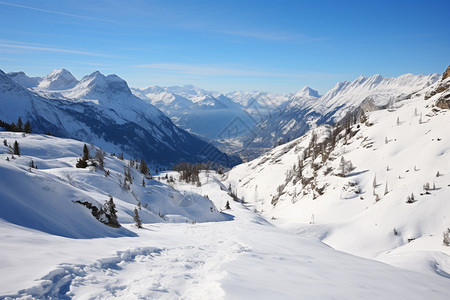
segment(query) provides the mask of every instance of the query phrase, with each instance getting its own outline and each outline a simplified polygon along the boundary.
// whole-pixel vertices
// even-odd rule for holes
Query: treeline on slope
[[[208,163],[198,163],[194,164],[187,162],[180,162],[173,167],[173,170],[179,172],[180,174],[180,180],[183,180],[187,182],[196,183],[199,187],[201,184],[199,178],[199,172],[202,170],[210,170],[212,166]],[[220,172],[221,168],[220,170],[219,168],[219,174]]]
[[[21,118],[22,117],[19,117],[17,123],[11,122],[13,123],[8,123],[2,120],[0,120],[0,127],[5,128],[6,131],[16,132],[20,132],[31,133],[32,131],[31,125],[29,121],[27,120],[25,124],[23,122]]]
[[[111,227],[117,228],[121,227],[120,223],[118,222],[117,211],[114,201],[112,196],[109,196],[109,200],[105,201],[104,205],[99,208],[91,203],[87,201],[75,201],[75,202],[83,205],[89,209],[91,213],[98,221]]]
[[[295,187],[297,183],[301,184],[300,190],[298,194],[296,188],[292,196],[292,202],[295,203],[297,197],[300,192],[306,195],[312,191],[314,199],[323,194],[326,187],[325,185],[319,186],[317,182],[318,170],[325,166],[328,160],[334,160],[335,158],[329,156],[335,148],[337,142],[342,139],[344,144],[356,134],[359,130],[361,124],[356,125],[356,131],[351,127],[359,122],[371,126],[367,121],[367,118],[363,110],[357,110],[346,115],[342,120],[331,127],[329,136],[324,139],[320,144],[318,141],[317,133],[313,132],[308,146],[304,148],[298,159],[297,163],[291,169],[286,172],[286,178],[284,183],[277,187],[277,193],[273,197],[271,203],[275,206],[278,202],[281,196],[286,193],[285,188],[291,181]],[[342,156],[340,162],[339,169],[335,171],[334,175],[344,177],[354,169],[353,164]],[[332,174],[333,169],[329,166],[322,171],[324,175]],[[305,169],[309,166],[312,171],[312,177],[305,173]]]
[[[134,168],[143,174],[142,182],[142,186],[146,187],[145,179],[152,179],[149,167],[143,158],[140,163],[136,160],[130,160],[127,165],[124,165],[124,177],[123,181],[119,179],[119,183],[124,190],[131,191],[132,195],[137,201],[137,206],[134,211],[134,219],[137,227],[142,229],[142,222],[139,215],[138,208],[141,209],[141,204],[135,193],[131,189],[131,185],[133,184],[134,178],[131,174],[131,169]],[[87,201],[77,201],[75,202],[81,204],[89,209],[94,217],[99,221],[109,226],[117,228],[121,226],[117,218],[117,210],[112,197],[110,194],[110,199],[100,208]],[[85,143],[83,146],[83,153],[81,158],[79,158],[75,166],[78,168],[83,168],[92,167],[94,170],[98,168],[104,171],[105,178],[110,175],[110,171],[105,168],[105,152],[99,148],[95,148],[95,154],[92,158],[89,148]],[[123,161],[123,154],[120,154],[117,158]],[[111,156],[115,156],[115,154],[111,154]]]

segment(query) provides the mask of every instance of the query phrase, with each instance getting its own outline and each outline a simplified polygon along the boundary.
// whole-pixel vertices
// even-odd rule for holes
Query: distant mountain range
[[[377,75],[369,77],[361,76],[351,82],[346,81],[337,83],[334,87],[321,97],[316,90],[306,87],[294,94],[286,103],[263,121],[257,125],[253,135],[243,139],[243,144],[253,150],[253,157],[277,145],[285,143],[301,136],[310,129],[322,124],[333,124],[341,119],[347,114],[356,112],[361,109],[362,104],[366,111],[372,107],[380,107],[387,106],[395,100],[403,98],[436,82],[439,78],[439,74],[421,75],[406,74],[395,78],[388,78]]]
[[[207,158],[197,154],[210,151],[214,157],[218,157],[232,165],[239,161],[237,154],[246,159],[254,158],[277,145],[285,143],[301,136],[309,129],[321,124],[331,124],[342,119],[345,115],[363,109],[387,106],[395,100],[404,97],[436,82],[439,78],[438,74],[424,75],[405,74],[396,78],[386,78],[379,75],[368,77],[361,76],[351,82],[340,82],[323,96],[308,86],[293,94],[277,94],[257,91],[247,92],[236,91],[225,94],[205,90],[191,85],[166,87],[152,86],[143,89],[129,88],[126,82],[116,75],[105,76],[97,71],[78,80],[68,71],[63,69],[54,71],[43,78],[29,77],[24,72],[12,72],[7,75],[9,84],[3,79],[5,87],[0,97],[15,99],[19,94],[35,103],[47,103],[49,107],[35,115],[33,126],[37,131],[50,131],[61,136],[87,140],[115,152],[122,151],[132,156],[143,156],[156,162],[165,164],[181,160],[203,160]],[[26,111],[11,111],[11,107],[2,104],[0,111],[6,121],[15,121],[19,115],[31,116],[31,101]],[[56,109],[64,111],[67,117],[60,117],[55,111],[53,118],[46,114]],[[44,108],[34,105],[33,109],[38,112]],[[17,83],[19,87],[11,88],[11,82]],[[66,123],[70,119],[71,129]],[[10,94],[11,89],[17,90]]]
[[[156,107],[132,94],[126,82],[115,74],[106,76],[97,71],[84,77],[79,81],[67,70],[63,69],[54,71],[43,78],[31,78],[22,72],[18,72],[6,74],[0,70],[0,119],[6,122],[16,122],[19,117],[30,121],[34,132],[39,133],[50,132],[57,136],[73,138],[97,145],[108,151],[118,153],[122,152],[130,158],[144,158],[151,164],[155,166],[169,166],[180,161],[202,162],[213,161],[226,166],[230,166],[240,162],[240,158],[228,156],[210,144],[192,135],[178,127]]]

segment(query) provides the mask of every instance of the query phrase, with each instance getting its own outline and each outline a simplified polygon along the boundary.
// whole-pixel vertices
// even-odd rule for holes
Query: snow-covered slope
[[[232,159],[212,146],[179,128],[157,108],[132,94],[126,82],[115,75],[105,76],[99,72],[95,72],[85,77],[72,88],[63,90],[54,90],[35,88],[36,93],[31,91],[11,80],[9,76],[0,71],[0,119],[9,123],[17,121],[18,117],[30,121],[34,132],[41,133],[50,132],[58,136],[73,138],[100,146],[109,152],[119,153],[124,152],[126,156],[136,158],[145,158],[151,165],[170,165],[179,161],[216,161],[220,160],[222,164],[235,164],[240,161]],[[59,70],[46,77],[55,79],[48,86],[55,88],[62,86],[61,78],[69,77],[68,72]]]
[[[42,78],[40,77],[31,77],[27,76],[24,72],[11,72],[7,74],[10,78],[19,84],[27,88],[30,88],[37,87],[42,80]]]
[[[317,93],[309,94],[302,90],[292,97],[281,112],[270,116],[267,120],[258,125],[257,135],[249,137],[246,142],[252,147],[269,148],[289,141],[301,136],[309,129],[321,124],[331,124],[341,119],[348,113],[357,110],[364,101],[372,104],[378,107],[384,107],[388,105],[391,100],[401,98],[424,88],[436,82],[439,78],[438,74],[424,75],[419,75],[407,74],[394,78],[386,78],[377,74],[370,77],[361,76],[351,82],[346,81],[339,83],[324,95],[317,99]]]
[[[119,222],[133,223],[133,209],[141,203],[140,216],[144,222],[156,222],[215,221],[226,220],[226,216],[220,214],[212,202],[195,193],[183,194],[168,185],[146,178],[128,162],[106,154],[103,170],[99,167],[75,168],[75,164],[82,154],[83,142],[41,135],[29,134],[24,136],[20,133],[0,132],[0,139],[12,146],[16,140],[20,148],[20,156],[9,154],[9,147],[2,145],[0,151],[0,219],[24,227],[56,235],[74,238],[88,238],[110,236],[130,236],[134,234],[122,228],[114,229],[103,224],[96,220],[88,209],[76,201],[88,202],[99,208],[112,195],[118,209]],[[129,190],[124,187],[124,170],[129,168],[135,183],[129,184]],[[91,155],[95,156],[97,149],[91,149]],[[37,169],[29,167],[32,161]]]
[[[367,120],[362,116],[363,123],[357,123],[346,129],[341,127],[340,133],[336,136],[337,129],[323,124],[300,138],[278,147],[252,161],[233,168],[228,174],[228,181],[239,196],[243,198],[266,217],[276,219],[275,223],[285,226],[295,232],[318,237],[331,246],[347,252],[388,262],[405,268],[436,273],[445,277],[450,277],[450,247],[443,246],[443,235],[450,226],[449,216],[450,212],[450,153],[449,110],[436,107],[435,103],[450,91],[436,88],[448,86],[445,79],[394,103],[388,108],[370,112]],[[377,76],[369,79],[359,78],[359,82],[383,82],[384,90],[388,90],[389,83]],[[322,108],[333,110],[332,105],[352,105],[337,101],[331,101],[333,93],[329,92],[320,99],[329,99],[330,108]],[[378,101],[389,101],[387,93],[374,98]],[[414,79],[407,76],[402,78],[401,82]],[[424,77],[416,87],[421,87]]]
[[[77,141],[32,134],[23,136],[19,133],[0,132],[0,139],[6,139],[8,144],[17,139],[21,150],[21,157],[7,155],[8,147],[0,148],[0,263],[0,298],[11,299],[136,299],[192,299],[281,298],[286,299],[317,298],[365,298],[369,299],[406,298],[446,299],[450,291],[447,278],[399,269],[382,263],[356,257],[333,249],[314,238],[300,237],[275,227],[240,203],[233,201],[226,187],[219,181],[215,172],[200,173],[201,186],[188,184],[175,180],[172,186],[156,180],[145,179],[146,187],[140,184],[142,174],[130,167],[134,181],[129,190],[122,188],[123,170],[129,163],[110,156],[105,157],[105,169],[110,171],[107,177],[101,169],[78,169],[73,166],[84,144]],[[122,228],[110,228],[94,219],[87,208],[73,201],[88,201],[96,205],[102,204],[110,195],[114,198]],[[134,209],[138,206],[138,199],[142,206],[139,212],[144,228],[137,229],[132,218]],[[221,214],[217,209],[225,207],[227,200],[232,208]],[[30,159],[37,165],[38,169],[28,167]],[[169,172],[171,176],[177,177],[177,173]]]

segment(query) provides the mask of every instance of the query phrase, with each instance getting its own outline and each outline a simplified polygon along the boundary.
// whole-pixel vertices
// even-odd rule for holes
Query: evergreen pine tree
[[[98,163],[98,164],[102,170],[103,168],[104,170],[104,160],[105,154],[103,150],[99,149],[97,149],[95,153],[95,158]]]
[[[135,206],[134,213],[134,218],[133,218],[135,222],[135,224],[137,227],[138,228],[142,228],[142,222],[139,215],[138,210]]]
[[[143,174],[145,175],[149,174],[149,169],[144,159],[143,160],[142,158],[139,166],[139,171]]]
[[[225,208],[226,209],[228,210],[231,209],[229,201],[227,200]]]
[[[22,130],[23,132],[23,123],[21,119],[21,117],[19,117],[17,123],[16,127],[17,131],[21,132]]]
[[[82,160],[86,161],[89,160],[90,157],[89,150],[86,144],[84,144],[83,149],[83,153]]]
[[[112,227],[120,227],[120,225],[117,218],[117,210],[112,196],[110,196],[110,198],[105,204],[105,208],[108,219],[108,221],[107,225],[111,226]]]
[[[14,143],[13,148],[13,154],[16,155],[20,156],[20,151],[19,142],[18,144],[17,139]]]
[[[27,121],[24,126],[24,132],[27,133],[32,133],[32,130],[31,125],[29,121]]]

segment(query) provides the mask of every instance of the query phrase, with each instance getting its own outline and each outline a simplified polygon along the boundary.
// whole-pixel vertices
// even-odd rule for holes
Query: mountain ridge
[[[18,117],[30,121],[34,131],[40,133],[51,132],[57,136],[73,138],[98,145],[104,148],[108,151],[117,153],[124,152],[127,156],[135,158],[144,158],[155,166],[170,166],[180,161],[203,162],[212,161],[229,166],[240,161],[235,157],[230,157],[209,144],[179,128],[157,108],[132,94],[125,81],[114,75],[105,76],[98,71],[84,77],[73,89],[43,92],[27,89],[9,78],[5,73],[0,72],[0,119],[7,122],[16,122]]]

